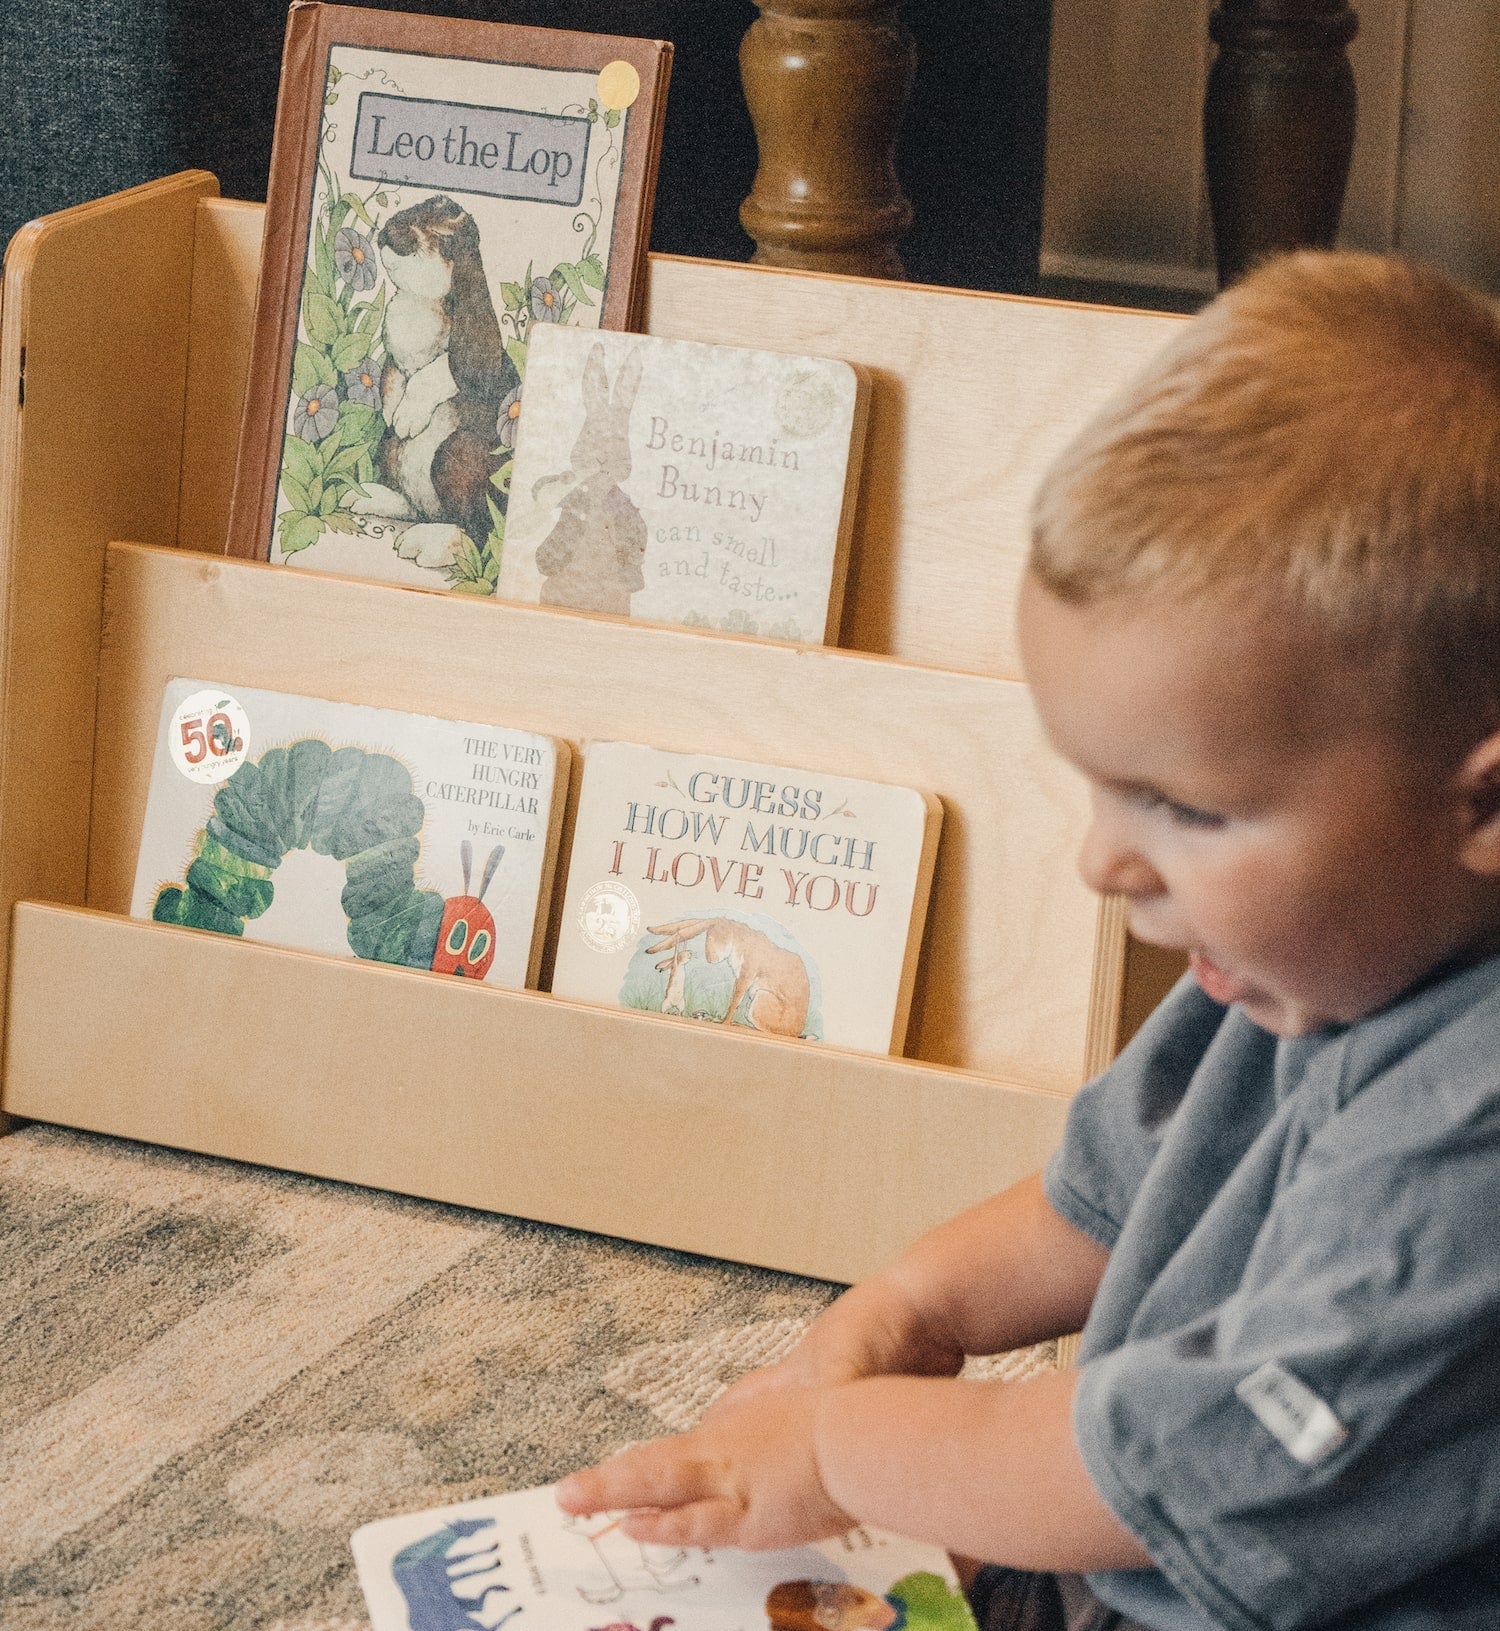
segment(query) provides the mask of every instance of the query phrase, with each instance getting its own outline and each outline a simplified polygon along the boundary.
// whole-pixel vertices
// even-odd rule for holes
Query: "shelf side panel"
[[[935,1223],[1038,1167],[1059,1139],[1067,1105],[1055,1097],[897,1061],[725,1032],[718,1028],[510,993],[430,974],[332,959],[72,909],[22,903],[16,912],[5,1108],[15,1114],[838,1281],[863,1278]],[[58,1026],[58,991],[88,992]]]
[[[175,536],[195,208],[217,185],[205,172],[187,172],[32,222],[17,233],[6,253],[0,374],[0,922],[23,894],[79,903],[84,899],[91,796],[94,714],[104,550],[107,539],[124,534],[168,544]]]

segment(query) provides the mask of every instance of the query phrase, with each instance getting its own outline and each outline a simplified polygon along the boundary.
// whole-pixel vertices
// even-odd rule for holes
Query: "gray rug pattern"
[[[0,1139],[0,1624],[8,1631],[360,1631],[366,1623],[346,1540],[356,1526],[377,1517],[548,1482],[629,1442],[687,1428],[735,1375],[781,1356],[839,1287],[497,1216],[35,1125]],[[1048,1349],[978,1363],[979,1374],[1022,1375],[1053,1362]]]

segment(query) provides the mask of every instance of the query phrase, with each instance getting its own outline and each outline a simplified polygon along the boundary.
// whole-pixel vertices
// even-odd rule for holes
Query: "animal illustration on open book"
[[[422,566],[450,567],[461,545],[460,533],[479,546],[490,534],[490,499],[503,509],[503,497],[490,482],[498,466],[498,414],[503,400],[520,384],[519,372],[506,350],[482,263],[478,226],[468,212],[443,194],[433,194],[392,216],[378,232],[380,257],[393,289],[384,316],[385,363],[380,380],[381,410],[386,428],[374,457],[380,481],[365,484],[365,495],[352,502],[356,514],[409,523],[397,542],[397,554]]]
[[[588,1603],[601,1605],[616,1602],[628,1591],[643,1590],[674,1592],[699,1585],[699,1576],[683,1572],[691,1554],[686,1549],[663,1547],[632,1540],[621,1531],[618,1518],[576,1517],[570,1515],[562,1518],[562,1526],[591,1545],[604,1574],[599,1584],[593,1587],[577,1586],[578,1595]]]
[[[535,498],[554,485],[570,483],[554,525],[536,549],[536,566],[544,580],[539,597],[543,604],[629,615],[632,594],[644,587],[643,564],[648,543],[645,519],[622,485],[631,473],[630,416],[643,373],[641,350],[633,350],[620,366],[612,390],[608,380],[603,346],[595,343],[585,363],[582,380],[585,419],[572,448],[570,469],[540,479],[532,489]]]
[[[346,880],[340,903],[348,919],[347,942],[355,957],[483,979],[495,958],[495,920],[482,901],[505,851],[499,843],[489,852],[477,896],[469,894],[472,851],[467,839],[460,846],[464,893],[449,899],[415,885],[426,809],[413,790],[411,772],[396,758],[352,745],[334,749],[320,738],[307,738],[267,750],[258,761],[248,761],[219,786],[206,827],[199,833],[184,884],[161,887],[151,911],[154,920],[242,936],[246,920],[263,915],[274,898],[273,874],[287,853],[307,847],[344,864]]]
[[[845,1582],[797,1580],[778,1583],[767,1596],[766,1614],[772,1631],[893,1631],[902,1616],[901,1610],[890,1599],[859,1586]]]
[[[521,1610],[500,1571],[499,1537],[491,1519],[454,1518],[435,1532],[405,1546],[391,1559],[391,1574],[405,1604],[409,1631],[495,1631]]]
[[[649,927],[649,934],[661,938],[640,948],[649,956],[666,954],[656,969],[670,974],[662,1012],[686,1013],[686,975],[689,956],[688,943],[702,937],[702,958],[709,964],[726,963],[734,974],[734,985],[721,1023],[738,1022],[771,1034],[797,1038],[805,1033],[811,996],[808,968],[801,954],[775,943],[766,933],[748,924],[723,916],[681,919]],[[736,1020],[743,1002],[743,1019]]]

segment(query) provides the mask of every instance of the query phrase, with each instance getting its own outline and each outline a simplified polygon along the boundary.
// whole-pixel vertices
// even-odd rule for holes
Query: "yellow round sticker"
[[[637,98],[640,91],[640,79],[637,71],[628,61],[616,60],[604,66],[598,77],[597,88],[598,100],[605,109],[622,110],[630,107]]]

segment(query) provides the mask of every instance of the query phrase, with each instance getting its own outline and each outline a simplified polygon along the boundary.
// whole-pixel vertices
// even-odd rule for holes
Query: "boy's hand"
[[[835,1386],[869,1376],[898,1374],[926,1376],[956,1375],[965,1358],[958,1346],[927,1328],[909,1298],[895,1285],[879,1278],[863,1282],[844,1294],[812,1322],[805,1334],[779,1363],[748,1373],[733,1384],[710,1408],[711,1414],[781,1388]]]
[[[692,1433],[633,1447],[561,1481],[557,1489],[558,1504],[567,1512],[584,1515],[603,1510],[630,1509],[620,1528],[633,1540],[651,1543],[701,1547],[732,1546],[749,1550],[789,1547],[844,1533],[856,1522],[827,1496],[816,1460],[815,1432],[822,1391],[813,1387],[766,1390],[731,1406],[726,1396]]]

